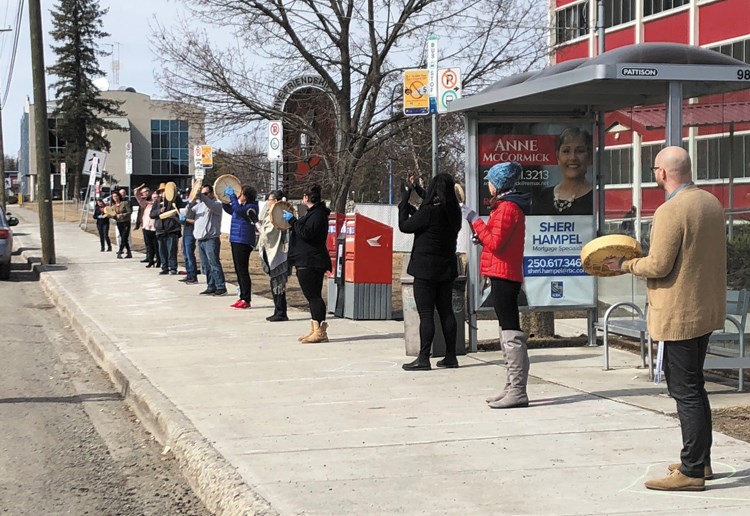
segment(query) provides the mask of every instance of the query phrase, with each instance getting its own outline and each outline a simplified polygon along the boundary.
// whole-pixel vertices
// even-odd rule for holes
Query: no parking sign
[[[450,68],[446,69],[440,69],[438,75],[438,112],[443,113],[447,112],[449,103],[461,97],[462,84],[461,79],[461,72],[459,68]]]
[[[271,161],[282,160],[283,140],[283,128],[281,120],[271,120],[268,125],[268,159]]]

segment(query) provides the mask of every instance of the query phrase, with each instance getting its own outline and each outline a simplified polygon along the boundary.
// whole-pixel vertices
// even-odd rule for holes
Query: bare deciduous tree
[[[440,62],[462,68],[464,89],[476,90],[504,75],[526,70],[545,54],[546,3],[535,0],[467,0],[450,2],[437,0],[185,0],[193,20],[210,20],[215,29],[234,35],[234,44],[221,47],[207,34],[183,20],[179,26],[167,27],[157,24],[152,38],[155,49],[165,64],[158,81],[172,99],[205,108],[209,125],[221,131],[230,131],[266,119],[283,119],[287,128],[316,137],[316,128],[300,116],[281,112],[273,99],[284,82],[302,74],[316,74],[323,80],[335,106],[337,126],[335,142],[315,149],[325,165],[324,181],[336,211],[343,211],[353,178],[364,157],[390,137],[389,126],[404,118],[401,110],[391,110],[391,89],[400,83],[403,69],[424,67],[424,48],[427,35],[440,36]]]

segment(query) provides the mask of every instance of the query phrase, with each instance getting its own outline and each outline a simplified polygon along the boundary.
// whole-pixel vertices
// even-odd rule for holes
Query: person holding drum
[[[419,210],[408,202],[411,192],[405,182],[401,188],[401,200],[398,206],[399,214],[399,228],[401,232],[414,235],[414,241],[407,272],[414,277],[414,296],[419,316],[420,351],[417,359],[401,367],[405,370],[431,370],[430,356],[435,330],[434,313],[437,309],[446,344],[445,358],[437,362],[438,367],[457,368],[456,347],[457,324],[452,305],[452,285],[458,274],[456,255],[457,238],[461,227],[461,212],[455,190],[455,182],[449,174],[441,173],[434,177],[428,185],[426,191],[416,190],[423,199]]]
[[[297,340],[303,343],[311,343],[328,342],[326,316],[326,306],[322,296],[322,288],[325,272],[331,270],[331,262],[326,245],[328,230],[328,217],[330,212],[321,198],[321,187],[315,184],[307,188],[303,196],[303,202],[308,209],[306,214],[298,220],[291,211],[283,211],[283,217],[291,226],[288,259],[289,265],[296,267],[298,280],[303,293],[309,304],[311,315],[311,332]]]
[[[239,300],[230,306],[241,310],[251,308],[251,289],[252,285],[249,270],[249,260],[256,243],[256,229],[255,224],[258,220],[257,191],[251,186],[243,186],[238,197],[233,188],[227,187],[224,191],[225,197],[229,198],[229,203],[222,203],[224,211],[231,215],[231,222],[229,239],[232,253],[234,267],[239,285]]]
[[[472,208],[462,207],[462,214],[472,226],[483,247],[481,255],[480,273],[490,279],[493,300],[501,331],[501,345],[505,354],[507,373],[505,387],[501,393],[486,400],[491,408],[504,409],[528,406],[527,386],[529,365],[526,334],[521,330],[518,306],[518,297],[523,281],[523,259],[526,215],[529,209],[529,194],[516,192],[515,186],[523,170],[521,164],[514,162],[505,162],[493,166],[487,173],[488,186],[491,197],[489,220],[485,223]]]
[[[157,262],[161,262],[161,268],[160,275],[177,275],[178,262],[177,260],[179,240],[181,236],[181,226],[179,220],[179,211],[183,206],[181,199],[176,194],[176,186],[172,181],[166,184],[162,183],[158,190],[161,194],[159,203],[153,205],[150,216],[155,221],[155,225],[159,254]]]
[[[274,313],[265,319],[272,322],[288,321],[287,311],[286,288],[288,278],[290,274],[290,270],[287,259],[289,240],[288,231],[280,228],[273,218],[273,213],[283,206],[281,204],[275,211],[274,207],[280,201],[284,201],[283,191],[280,190],[269,192],[259,229],[260,235],[258,242],[258,247],[264,272],[269,275],[271,290],[274,302]]]
[[[112,202],[117,216],[115,216],[117,229],[120,237],[120,243],[117,255],[117,259],[123,259],[122,253],[125,249],[126,252],[125,258],[132,258],[131,248],[129,242],[131,223],[130,219],[132,211],[131,207],[128,201],[121,198],[120,193],[116,192],[111,195]]]
[[[105,252],[105,244],[106,242],[107,251],[112,251],[111,241],[109,236],[110,224],[110,220],[105,210],[106,206],[102,199],[97,199],[93,216],[96,221],[96,225],[100,240],[100,252]]]

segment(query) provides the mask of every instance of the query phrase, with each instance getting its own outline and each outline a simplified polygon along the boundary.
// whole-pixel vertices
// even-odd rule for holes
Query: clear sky
[[[175,0],[100,0],[100,6],[110,9],[103,21],[103,29],[111,35],[101,45],[102,49],[109,51],[115,43],[119,43],[119,84],[113,84],[111,57],[103,58],[100,64],[113,89],[130,86],[140,92],[156,98],[163,98],[163,94],[154,79],[154,71],[157,61],[149,46],[150,25],[156,16],[163,24],[170,25],[182,11],[182,2]],[[31,71],[28,7],[26,0],[23,15],[14,71],[7,102],[3,107],[4,148],[7,155],[16,156],[20,146],[20,122],[26,97],[33,97]],[[12,51],[14,32],[0,32],[0,95],[4,95]],[[45,53],[45,67],[54,64],[54,57],[50,49],[52,38],[48,35],[51,28],[51,9],[58,4],[58,0],[41,0],[43,16]],[[19,0],[0,0],[0,28],[11,28],[16,31],[15,20]],[[48,90],[48,99],[52,98],[52,92]],[[48,86],[51,80],[47,77]]]

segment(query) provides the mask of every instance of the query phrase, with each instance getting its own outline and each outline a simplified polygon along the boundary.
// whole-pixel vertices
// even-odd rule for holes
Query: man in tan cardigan
[[[666,202],[655,211],[651,233],[651,247],[647,257],[624,261],[614,257],[605,262],[611,270],[621,270],[647,279],[648,301],[647,325],[652,338],[664,342],[664,369],[670,395],[675,399],[682,432],[681,463],[669,465],[670,474],[663,479],[647,481],[645,486],[650,489],[673,491],[701,491],[705,489],[705,479],[713,478],[710,455],[712,440],[711,408],[704,384],[703,366],[711,332],[724,327],[726,292],[726,232],[723,207],[715,196],[696,187],[692,182],[691,159],[682,147],[667,147],[657,155],[653,169],[657,185],[666,191]]]

